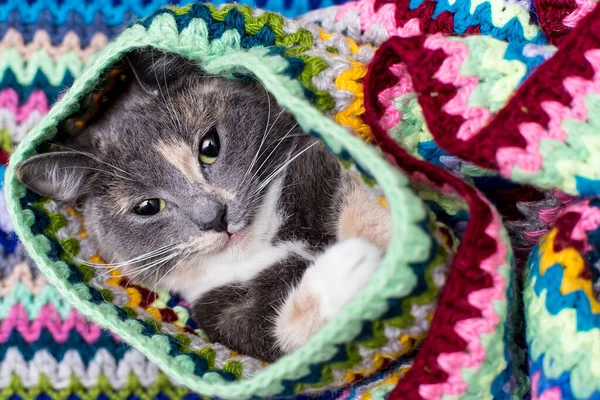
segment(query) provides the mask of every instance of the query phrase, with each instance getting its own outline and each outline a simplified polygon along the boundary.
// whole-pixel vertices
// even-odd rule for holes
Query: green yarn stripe
[[[70,380],[69,385],[63,389],[56,389],[49,378],[41,374],[38,383],[32,387],[26,387],[18,375],[13,375],[6,387],[0,389],[0,399],[10,399],[12,395],[22,399],[37,399],[41,396],[55,400],[66,400],[70,395],[74,395],[83,400],[95,400],[102,395],[108,400],[125,400],[133,396],[142,400],[155,400],[161,393],[172,399],[183,398],[186,394],[193,393],[185,387],[177,387],[161,372],[150,386],[143,386],[135,374],[131,374],[125,386],[119,390],[115,391],[107,377],[99,376],[95,387],[87,388],[74,376]]]

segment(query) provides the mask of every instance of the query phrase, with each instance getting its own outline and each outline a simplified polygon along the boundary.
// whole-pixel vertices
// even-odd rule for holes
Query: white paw
[[[357,295],[360,290],[365,287],[371,277],[381,262],[382,252],[379,248],[363,238],[350,238],[334,245],[324,252],[305,273],[302,284],[306,286],[319,300],[321,316],[327,321],[339,313],[346,304]]]

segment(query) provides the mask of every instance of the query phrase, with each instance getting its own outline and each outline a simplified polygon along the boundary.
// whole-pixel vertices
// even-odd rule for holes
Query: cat
[[[102,258],[122,267],[124,273],[140,283],[180,293],[192,306],[192,316],[210,338],[243,354],[271,362],[303,345],[361,290],[378,267],[389,240],[391,225],[390,212],[340,165],[336,158],[317,140],[301,130],[291,114],[282,109],[260,84],[211,76],[181,56],[142,48],[125,56],[134,76],[115,100],[82,133],[18,165],[18,179],[34,192],[79,207],[89,236]]]

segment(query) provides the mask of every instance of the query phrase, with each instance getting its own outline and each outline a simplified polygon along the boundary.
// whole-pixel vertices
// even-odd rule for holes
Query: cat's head
[[[182,57],[148,51],[141,51],[127,55],[135,76],[121,96],[108,106],[102,117],[73,140],[54,147],[53,151],[34,156],[18,166],[17,174],[22,183],[41,195],[78,205],[84,217],[88,234],[108,263],[120,263],[140,257],[145,259],[126,264],[131,274],[152,283],[153,277],[162,277],[180,262],[224,256],[233,262],[273,233],[264,223],[275,216],[279,179],[292,152],[301,150],[310,139],[301,132],[290,115],[282,111],[261,86],[207,75]]]

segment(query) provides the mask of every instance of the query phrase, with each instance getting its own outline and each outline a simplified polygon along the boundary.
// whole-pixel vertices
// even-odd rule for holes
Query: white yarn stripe
[[[29,130],[31,130],[42,118],[42,114],[37,110],[33,110],[25,121],[21,122],[17,122],[14,114],[8,109],[4,108],[0,108],[0,129],[7,129],[14,144],[17,144],[21,142]]]
[[[46,350],[39,350],[30,361],[26,361],[19,349],[14,347],[8,349],[5,358],[0,363],[0,387],[7,387],[13,375],[17,374],[26,388],[36,387],[41,373],[48,378],[54,388],[60,390],[68,387],[71,379],[75,376],[85,388],[91,388],[97,385],[99,376],[106,377],[114,390],[119,390],[124,388],[131,374],[135,374],[143,387],[148,388],[156,381],[159,371],[158,367],[149,361],[140,353],[136,350],[128,350],[122,359],[118,361],[105,349],[99,349],[94,357],[86,367],[81,358],[80,354],[75,350],[68,350],[63,359],[59,362]]]

